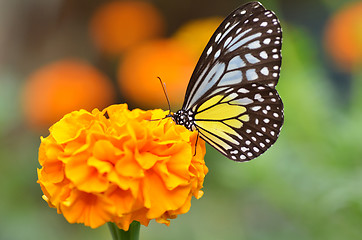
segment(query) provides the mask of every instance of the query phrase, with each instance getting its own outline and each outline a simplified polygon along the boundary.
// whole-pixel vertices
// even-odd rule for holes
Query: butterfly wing
[[[236,161],[245,161],[250,160],[258,156],[267,150],[277,139],[283,123],[283,104],[276,90],[271,87],[256,83],[249,83],[240,87],[234,86],[230,87],[223,93],[217,93],[210,96],[208,100],[197,106],[194,118],[194,124],[196,125],[201,137],[211,145],[227,157]]]
[[[253,159],[267,150],[277,139],[283,123],[283,104],[275,88],[279,78],[281,62],[281,48],[282,34],[280,24],[274,13],[265,9],[259,2],[251,2],[233,11],[221,24],[211,38],[204,51],[193,73],[186,92],[184,104],[182,109],[193,113],[194,123],[199,132],[201,137],[227,157],[236,161],[245,161]]]
[[[252,82],[260,83],[274,88],[278,81],[281,63],[281,48],[282,34],[280,25],[278,19],[272,11],[265,9],[259,2],[252,2],[244,5],[235,10],[225,19],[214,33],[202,54],[192,75],[186,91],[183,109],[192,109],[199,102],[205,101],[211,93],[223,91],[227,86],[238,86]]]

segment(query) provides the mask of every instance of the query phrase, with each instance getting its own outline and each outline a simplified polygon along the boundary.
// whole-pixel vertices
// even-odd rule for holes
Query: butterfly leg
[[[199,132],[197,129],[197,136],[195,144],[195,148],[194,146],[195,149],[193,157],[194,156],[196,155],[197,145],[199,137]]]

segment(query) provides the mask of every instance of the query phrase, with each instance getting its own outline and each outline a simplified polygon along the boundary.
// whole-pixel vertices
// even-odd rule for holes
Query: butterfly
[[[283,104],[275,87],[277,85],[280,73],[281,61],[282,30],[277,17],[272,11],[266,9],[258,2],[250,2],[234,10],[220,25],[210,39],[200,58],[192,75],[186,91],[183,107],[171,116],[175,123],[183,126],[192,131],[197,129],[200,137],[228,158],[235,161],[248,161],[265,152],[277,139],[284,121]]]

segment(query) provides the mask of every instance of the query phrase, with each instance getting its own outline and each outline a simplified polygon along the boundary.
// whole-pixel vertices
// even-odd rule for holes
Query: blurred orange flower
[[[196,145],[197,132],[188,131],[185,127],[175,124],[170,118],[154,121],[148,120],[164,118],[167,112],[160,110],[143,111],[139,109],[129,111],[126,104],[109,106],[101,112],[96,109],[91,113],[84,110],[76,111],[66,115],[58,122],[51,127],[49,136],[41,139],[41,143],[39,151],[39,161],[42,168],[38,170],[38,181],[44,194],[43,198],[71,223],[82,223],[93,228],[99,227],[107,222],[115,222],[120,229],[128,230],[130,223],[135,220],[147,226],[151,219],[169,225],[171,219],[189,211],[191,197],[199,198],[204,194],[201,190],[205,176],[208,170],[203,159],[205,154],[205,142],[199,138]]]
[[[22,99],[22,103],[26,119],[30,126],[34,128],[47,128],[52,124],[60,119],[66,113],[82,108],[90,110],[96,107],[102,108],[112,103],[115,97],[114,89],[109,79],[95,68],[88,63],[80,60],[72,59],[63,60],[46,65],[34,72],[27,80],[25,84]]]
[[[173,38],[180,41],[190,48],[190,49],[197,59],[200,57],[205,47],[212,35],[220,24],[224,18],[218,17],[212,17],[210,18],[200,19],[191,21],[182,26],[174,35]]]
[[[173,106],[182,104],[187,84],[194,68],[197,60],[186,46],[175,40],[169,39],[160,39],[144,44],[133,49],[127,53],[120,65],[118,71],[118,79],[123,95],[130,101],[140,106],[150,107],[165,106],[165,97],[157,78],[158,76],[166,83],[169,96]]]
[[[114,1],[105,4],[98,9],[93,16],[90,23],[90,33],[97,47],[106,54],[111,55],[118,55],[128,48],[138,44],[143,41],[159,36],[163,31],[164,27],[163,20],[157,9],[147,2],[137,1]]]
[[[347,70],[351,70],[358,66],[361,66],[362,62],[362,1],[352,3],[339,11],[331,18],[327,24],[325,32],[325,42],[327,50],[336,62],[342,69]]]

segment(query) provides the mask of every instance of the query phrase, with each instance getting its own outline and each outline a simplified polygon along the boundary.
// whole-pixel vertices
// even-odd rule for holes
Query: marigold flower
[[[123,94],[126,98],[139,106],[152,107],[156,105],[159,106],[166,103],[164,95],[156,77],[159,76],[167,85],[168,94],[172,97],[171,101],[175,107],[177,104],[180,108],[182,104],[187,84],[196,65],[197,58],[193,56],[188,47],[178,41],[171,39],[158,39],[138,46],[129,51],[125,56],[118,69],[118,80]],[[159,91],[159,95],[154,93]]]
[[[327,23],[325,33],[325,42],[326,48],[328,52],[339,66],[343,69],[349,71],[361,65],[362,65],[362,2],[355,2],[348,5],[337,12]]]
[[[90,111],[95,108],[103,108],[111,104],[115,97],[114,87],[108,77],[86,61],[75,59],[65,59],[56,61],[43,66],[31,74],[25,83],[22,94],[22,104],[26,120],[29,126],[35,129],[46,129],[61,118],[65,114],[78,109],[82,108]]]
[[[38,181],[44,194],[43,198],[71,223],[82,223],[93,228],[100,226],[107,222],[115,222],[120,229],[128,230],[130,223],[135,220],[146,226],[151,219],[169,225],[171,219],[189,211],[192,195],[197,199],[201,197],[204,178],[208,171],[203,158],[205,154],[205,142],[199,138],[196,145],[197,132],[192,132],[181,126],[176,124],[169,118],[153,121],[149,120],[162,118],[168,113],[162,110],[155,110],[145,111],[138,109],[130,111],[125,104],[111,106],[101,111],[95,109],[91,113],[85,110],[75,111],[66,115],[49,129],[50,135],[42,139],[39,151],[39,161],[42,168],[38,170]]]
[[[164,25],[163,18],[157,8],[147,2],[141,1],[111,1],[101,6],[94,14],[90,22],[90,32],[91,36],[99,50],[107,55],[119,55],[129,48],[138,44],[143,41],[155,38],[163,33]]]

